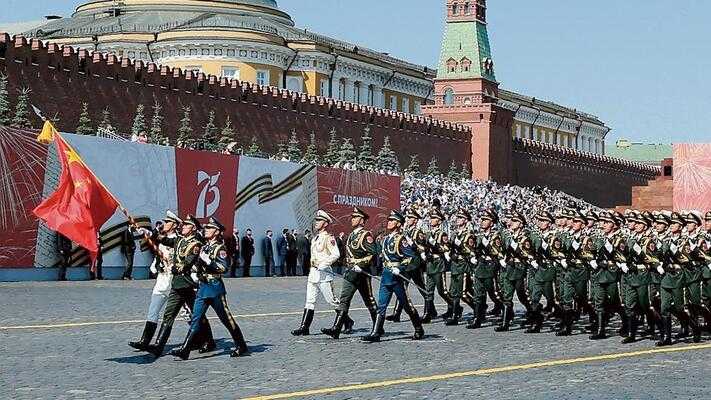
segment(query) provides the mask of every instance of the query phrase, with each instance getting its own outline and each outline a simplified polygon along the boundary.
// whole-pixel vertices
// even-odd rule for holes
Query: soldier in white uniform
[[[152,293],[146,321],[141,340],[129,342],[129,346],[144,351],[151,342],[156,330],[161,311],[166,303],[171,289],[172,271],[171,273],[174,248],[160,244],[158,247],[158,252],[150,268],[151,272],[158,275]],[[163,221],[162,231],[168,237],[173,238],[177,237],[176,229],[183,221],[171,211],[167,211],[166,217]],[[140,232],[149,236],[151,232],[142,229]]]
[[[316,300],[319,291],[325,299],[335,310],[338,306],[338,302],[334,296],[332,286],[334,275],[331,265],[339,259],[340,255],[336,241],[333,235],[326,231],[329,224],[333,221],[331,216],[323,210],[319,210],[314,220],[314,236],[311,241],[311,266],[307,282],[306,300],[304,312],[302,317],[301,326],[290,333],[295,336],[309,335],[309,329],[313,319]]]

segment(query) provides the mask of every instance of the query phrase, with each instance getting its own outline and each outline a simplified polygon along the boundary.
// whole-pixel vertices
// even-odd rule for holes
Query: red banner
[[[381,175],[374,173],[325,168],[319,167],[317,171],[318,201],[319,207],[334,217],[335,221],[333,225],[329,230],[337,235],[341,232],[348,233],[350,229],[350,215],[355,205],[369,214],[370,218],[366,226],[375,233],[383,230],[386,219],[392,209],[400,209],[400,177]]]
[[[237,185],[238,157],[234,156],[208,152],[191,151],[182,149],[176,149],[176,173],[178,206],[181,218],[188,213],[195,215],[200,221],[205,221],[210,217],[216,217],[225,227],[227,233],[232,231],[235,211],[234,207]]]

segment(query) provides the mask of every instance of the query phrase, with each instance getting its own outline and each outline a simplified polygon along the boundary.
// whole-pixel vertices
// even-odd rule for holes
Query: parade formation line
[[[0,331],[8,330],[54,329],[92,326],[109,325],[134,324],[145,323],[145,318],[143,319],[128,320],[106,321],[69,322],[65,323],[49,324],[22,325],[10,326],[0,326]],[[270,317],[293,316],[301,316],[303,311],[295,312],[278,312],[268,313],[246,314],[240,314],[234,316],[238,318],[257,318]],[[324,314],[333,313],[333,310],[320,310],[314,312],[318,314]],[[364,311],[368,308],[362,307],[360,308],[351,308],[350,311]],[[209,317],[210,320],[217,320],[217,317]],[[444,304],[439,304],[436,306],[444,306]],[[421,308],[422,304],[415,307]]]
[[[241,400],[271,400],[330,394],[344,392],[356,391],[427,382],[448,380],[469,377],[489,375],[510,372],[554,367],[568,365],[608,361],[659,354],[711,349],[711,344],[703,344],[701,345],[691,345],[680,347],[673,347],[655,348],[629,352],[605,354],[601,355],[555,360],[551,360],[525,364],[489,368],[443,374],[398,379],[367,383],[299,391],[295,392],[267,395],[244,398]]]

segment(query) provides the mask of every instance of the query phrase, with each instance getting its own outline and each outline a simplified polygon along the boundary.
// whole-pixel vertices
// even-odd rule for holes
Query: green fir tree
[[[292,130],[288,143],[287,147],[288,159],[291,161],[296,162],[300,161],[302,157],[302,153],[296,131],[297,130],[293,129]]]
[[[228,114],[225,120],[225,124],[220,133],[220,136],[218,142],[220,150],[227,150],[231,144],[236,142],[236,137],[234,129],[232,125],[231,119]]]
[[[381,171],[387,173],[398,174],[400,169],[399,161],[395,153],[391,148],[389,136],[385,136],[383,144],[376,158],[376,170],[380,172]]]
[[[442,174],[441,173],[438,166],[438,161],[436,157],[437,156],[433,156],[428,165],[426,175],[429,177],[434,177],[439,176]]]
[[[12,120],[12,126],[19,128],[31,128],[31,123],[29,119],[29,106],[30,102],[29,97],[29,93],[32,91],[28,88],[23,88],[18,91],[19,93],[15,107],[14,116]]]
[[[471,178],[471,173],[467,162],[463,162],[462,165],[460,175],[460,179],[466,180],[470,180],[472,177]]]
[[[183,117],[180,121],[180,125],[178,131],[177,143],[177,147],[184,148],[192,148],[192,140],[193,132],[191,120],[191,110],[190,106],[185,106],[183,109]]]
[[[95,133],[92,127],[92,122],[88,110],[88,103],[84,102],[82,104],[82,110],[79,119],[78,125],[76,129],[76,134],[83,135],[90,135]]]
[[[132,126],[131,130],[131,134],[137,136],[142,133],[146,131],[146,127],[144,111],[144,107],[141,103],[137,107]]]
[[[284,161],[289,160],[289,156],[287,148],[288,148],[287,143],[282,141],[278,143],[277,147],[277,151],[275,155],[276,159],[282,161]]]
[[[8,89],[8,80],[7,75],[0,73],[0,125],[9,125],[11,122],[11,108]]]
[[[418,156],[419,155],[415,154],[410,157],[410,162],[408,166],[405,171],[408,175],[410,175],[414,177],[420,177],[421,175],[421,168],[419,162]]]
[[[350,138],[344,138],[340,147],[339,152],[338,164],[340,168],[353,167],[356,161],[356,153],[354,147],[351,143]]]
[[[113,130],[113,127],[111,121],[111,115],[110,111],[108,107],[106,107],[102,112],[102,117],[101,121],[98,126],[98,128],[108,130]]]
[[[162,114],[162,106],[156,97],[152,110],[153,112],[151,121],[151,125],[150,130],[148,136],[150,143],[154,143],[158,144],[163,143],[162,124],[164,118]]]
[[[452,160],[447,175],[447,179],[454,181],[455,181],[459,180],[461,176],[460,172],[457,168],[457,166],[455,160]]]
[[[339,142],[336,133],[335,127],[330,130],[329,136],[329,141],[327,145],[327,152],[324,158],[324,162],[326,166],[333,167],[338,162],[339,158]]]
[[[312,165],[318,165],[318,157],[316,140],[316,136],[313,131],[310,135],[309,143],[304,154],[302,161],[305,163]]]
[[[370,171],[374,170],[375,166],[375,159],[373,155],[371,130],[370,127],[366,127],[363,131],[361,138],[361,146],[359,150],[356,163],[358,170],[365,171]]]
[[[203,134],[201,139],[202,143],[201,149],[212,151],[216,150],[217,134],[218,129],[215,124],[215,111],[210,111],[207,124],[205,125]]]
[[[250,145],[245,153],[245,155],[253,157],[260,157],[262,156],[262,152],[257,140],[256,136],[253,136]]]

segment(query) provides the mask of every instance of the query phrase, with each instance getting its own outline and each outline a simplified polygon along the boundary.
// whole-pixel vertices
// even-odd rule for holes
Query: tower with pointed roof
[[[434,105],[423,106],[423,113],[437,119],[449,121],[469,126],[472,131],[472,174],[475,179],[491,179],[501,182],[511,181],[511,136],[510,131],[513,120],[513,112],[497,105],[498,89],[487,28],[486,9],[486,0],[446,0],[446,22],[438,66],[437,76],[434,82]]]

